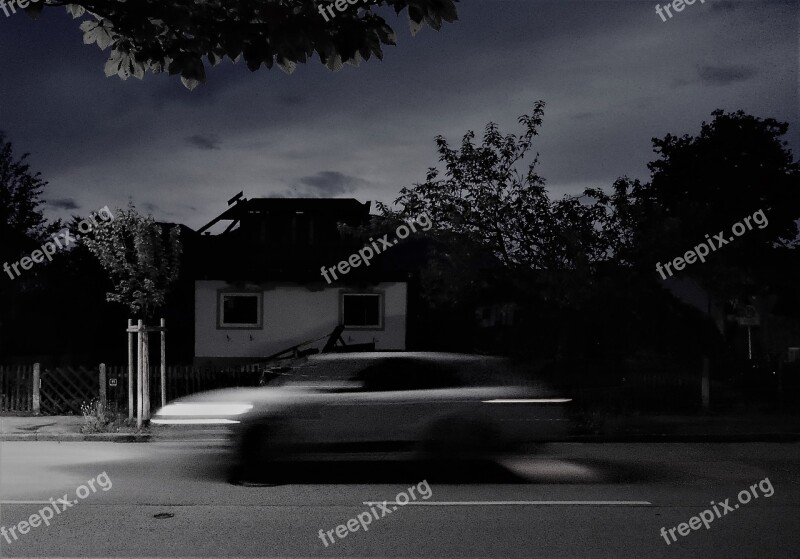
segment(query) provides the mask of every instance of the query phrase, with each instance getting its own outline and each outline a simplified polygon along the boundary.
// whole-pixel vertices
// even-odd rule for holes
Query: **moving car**
[[[157,424],[225,424],[231,427],[242,459],[250,465],[272,461],[329,458],[333,455],[346,458],[402,455],[407,452],[451,460],[481,457],[519,443],[547,441],[564,435],[570,428],[570,399],[560,396],[544,385],[514,373],[509,362],[500,358],[473,355],[413,352],[370,352],[315,355],[284,372],[268,386],[210,391],[179,399],[159,410],[152,420]]]

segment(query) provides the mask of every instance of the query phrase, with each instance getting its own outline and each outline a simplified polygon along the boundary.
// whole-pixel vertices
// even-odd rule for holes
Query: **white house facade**
[[[406,350],[407,282],[382,282],[363,288],[303,285],[285,282],[251,283],[230,283],[218,280],[197,280],[195,284],[195,361],[200,364],[207,363],[237,362],[247,359],[255,360],[272,355],[302,342],[317,340],[305,347],[322,349],[328,336],[340,324],[344,327],[342,338],[347,345],[373,343],[376,350]]]

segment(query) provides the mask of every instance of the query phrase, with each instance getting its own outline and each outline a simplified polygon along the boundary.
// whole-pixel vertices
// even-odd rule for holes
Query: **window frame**
[[[345,330],[376,331],[381,331],[385,330],[385,291],[367,291],[341,290],[339,296],[339,323],[343,326]],[[345,298],[348,296],[378,296],[378,324],[374,325],[358,326],[349,326],[344,322],[345,312]]]
[[[218,290],[217,295],[217,330],[262,330],[264,321],[263,302],[263,292],[259,291],[252,291],[236,289],[228,289],[224,290]],[[224,317],[224,298],[227,296],[242,296],[255,297],[257,301],[257,323],[227,323],[223,321]]]

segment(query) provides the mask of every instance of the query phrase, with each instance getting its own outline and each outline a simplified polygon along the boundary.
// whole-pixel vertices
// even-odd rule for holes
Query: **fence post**
[[[783,355],[778,358],[777,372],[778,374],[778,387],[779,411],[783,413],[784,407],[784,400],[783,377],[783,372],[784,368]]]
[[[135,361],[134,346],[135,335],[132,331],[133,327],[133,320],[128,319],[128,402],[128,419],[132,421],[134,414],[134,365]]]
[[[144,371],[143,382],[143,420],[149,422],[151,415],[150,390],[150,360],[149,335],[148,328],[145,326],[143,330],[143,347],[142,351],[143,357],[143,367]]]
[[[138,358],[137,375],[137,429],[141,429],[142,425],[142,418],[144,406],[143,397],[143,374],[144,376],[143,363],[143,324],[141,319],[138,320],[137,339],[137,354]]]
[[[100,402],[105,409],[107,405],[107,381],[106,366],[103,362],[99,366],[99,394]]]
[[[710,373],[709,358],[707,357],[703,357],[702,366],[701,394],[702,404],[702,408],[704,412],[708,412],[710,405]]]
[[[40,376],[40,363],[34,363],[33,368],[33,387],[32,385],[33,390],[32,394],[33,394],[32,402],[33,406],[33,414],[38,416],[40,413],[41,400],[40,397],[40,387],[41,383]]]
[[[165,360],[166,356],[165,329],[165,319],[161,317],[160,322],[161,331],[160,332],[160,344],[161,360],[160,375],[161,397],[161,407],[166,406],[166,364]]]

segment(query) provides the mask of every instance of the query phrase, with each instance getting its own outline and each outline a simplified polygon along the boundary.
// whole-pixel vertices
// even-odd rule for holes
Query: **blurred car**
[[[158,424],[222,424],[231,426],[241,458],[250,465],[271,461],[330,458],[385,457],[409,453],[448,460],[478,458],[523,442],[542,442],[563,436],[571,428],[569,398],[558,395],[545,385],[515,373],[507,360],[492,357],[443,353],[401,352],[373,352],[315,355],[283,372],[275,382],[263,387],[216,390],[181,398],[160,409],[151,422]]]

